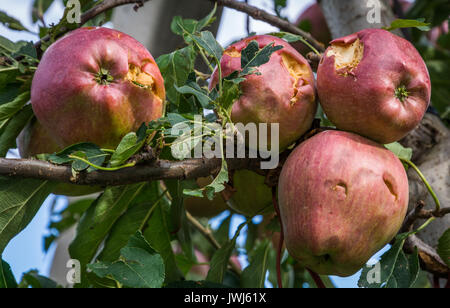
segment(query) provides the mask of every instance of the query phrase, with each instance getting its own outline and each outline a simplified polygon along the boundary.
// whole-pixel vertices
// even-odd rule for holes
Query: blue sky
[[[50,204],[56,196],[51,196],[43,205],[36,216],[27,228],[12,240],[5,250],[3,257],[11,266],[16,278],[20,279],[22,273],[32,269],[38,269],[41,274],[48,275],[53,254],[52,248],[47,255],[43,251],[43,238],[47,231],[46,229],[50,218]],[[218,40],[224,47],[233,41],[246,35],[246,15],[230,9],[225,9],[220,29],[218,35]],[[0,0],[0,10],[6,11],[10,15],[18,19],[27,27],[33,31],[37,31],[36,25],[33,25],[30,14],[32,4],[32,0],[9,1]],[[285,12],[290,20],[295,20],[299,14],[303,9],[314,1],[312,0],[288,0],[288,8]],[[8,29],[0,25],[0,35],[4,36],[14,41],[21,40],[37,40],[37,35],[14,31]],[[58,22],[62,14],[64,8],[61,2],[56,2],[49,10],[45,17],[46,23]],[[266,33],[277,30],[263,22],[251,20],[251,30],[258,33]],[[359,274],[348,278],[333,278],[334,282],[340,287],[355,287]],[[271,1],[263,0],[254,0],[249,3],[271,10]],[[234,230],[243,220],[237,217],[232,225]],[[59,200],[60,206],[65,202],[64,198]],[[217,220],[212,224],[217,226]],[[225,25],[233,25],[233,27],[229,27]]]

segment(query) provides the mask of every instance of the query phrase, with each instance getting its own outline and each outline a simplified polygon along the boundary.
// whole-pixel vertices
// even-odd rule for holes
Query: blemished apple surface
[[[272,54],[269,62],[257,68],[260,74],[254,74],[247,76],[245,81],[241,83],[241,97],[233,104],[231,116],[232,123],[253,123],[257,124],[262,123],[278,123],[280,132],[279,139],[279,147],[281,151],[293,143],[310,128],[317,110],[314,75],[310,66],[306,59],[287,42],[279,38],[267,35],[260,35],[247,38],[232,45],[226,49],[221,60],[222,73],[224,78],[236,71],[241,71],[241,53],[251,41],[257,41],[260,49],[272,43],[276,46],[283,46],[283,49],[277,51]],[[218,81],[218,73],[217,68],[213,74],[210,89],[214,88]],[[267,143],[271,145],[271,139]],[[267,133],[269,138],[271,134]]]
[[[298,146],[289,157],[282,170],[278,188],[279,206],[284,233],[286,246],[291,256],[298,260],[302,265],[322,275],[351,276],[361,269],[372,256],[392,240],[401,228],[407,211],[409,195],[408,179],[403,165],[393,153],[377,143],[352,133],[331,130],[320,133]]]
[[[119,31],[100,27],[85,27],[71,32],[53,44],[46,50],[34,76],[31,89],[31,104],[38,120],[60,146],[65,147],[81,142],[91,142],[101,147],[114,149],[126,134],[137,129],[143,124],[159,118],[163,115],[165,96],[164,80],[151,54],[143,45],[133,38]]]
[[[430,103],[431,95],[431,85],[429,73],[423,59],[413,45],[408,41],[385,30],[377,29],[366,29],[354,34],[334,40],[326,51],[319,65],[317,73],[317,89],[321,105],[328,118],[339,129],[356,133],[383,144],[387,144],[400,140],[415,128],[421,121]]]

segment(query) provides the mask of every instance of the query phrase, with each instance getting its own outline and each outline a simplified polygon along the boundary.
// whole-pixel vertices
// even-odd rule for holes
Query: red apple
[[[327,275],[349,276],[355,273],[378,251],[391,241],[402,226],[408,206],[408,179],[402,163],[392,152],[372,141],[351,133],[338,131],[326,131],[311,138],[296,148],[285,163],[280,176],[279,187],[279,204],[286,246],[290,254],[304,266],[320,274]]]
[[[64,147],[80,142],[92,142],[103,148],[115,148],[123,136],[132,131],[136,131],[142,124],[161,117],[164,109],[165,90],[162,76],[152,56],[144,46],[130,36],[115,30],[104,28],[87,27],[73,31],[53,44],[46,50],[33,79],[31,91],[31,100],[33,109],[39,121],[55,139],[58,144]]]
[[[326,46],[332,40],[332,36],[326,20],[321,8],[316,2],[303,11],[295,23],[299,27],[303,30],[308,32],[317,40],[322,43]],[[312,51],[311,49],[301,42],[298,42],[293,45],[301,54],[306,54]]]
[[[273,211],[272,198],[272,189],[265,184],[265,177],[258,174],[252,171],[246,170],[237,170],[233,176],[233,185],[235,192],[232,196],[230,206],[232,209],[241,214],[250,217],[265,214]]]
[[[54,141],[50,135],[40,123],[36,121],[33,121],[25,127],[25,128],[20,134],[17,140],[18,149],[21,157],[24,158],[30,158],[40,154],[52,154],[63,149]],[[103,188],[96,186],[85,186],[61,183],[57,185],[53,193],[58,195],[75,196],[81,196],[90,194],[101,191]]]
[[[228,209],[229,209],[226,202],[220,193],[217,193],[212,201],[205,197],[203,198],[189,197],[184,199],[184,205],[186,210],[192,215],[196,217],[211,218],[217,216]],[[204,187],[212,183],[213,178],[198,178],[197,183],[200,187]]]
[[[241,71],[241,53],[251,41],[258,41],[260,49],[272,43],[276,46],[283,46],[283,49],[273,53],[269,62],[257,68],[261,75],[255,74],[248,76],[241,86],[242,96],[233,104],[231,118],[234,123],[241,123],[245,124],[252,123],[258,124],[263,123],[279,123],[280,127],[279,148],[284,149],[293,143],[310,128],[316,112],[314,75],[306,59],[302,56],[290,45],[285,41],[276,37],[265,35],[260,35],[247,38],[227,48],[222,58],[221,63],[223,78],[236,71]],[[217,68],[213,75],[210,88],[214,88],[218,82]]]
[[[339,129],[354,132],[384,144],[391,143],[399,140],[406,135],[420,123],[430,103],[431,89],[430,77],[426,65],[418,52],[410,42],[385,30],[377,29],[367,29],[357,33],[332,41],[330,46],[326,51],[317,71],[317,85],[320,102],[327,116]]]

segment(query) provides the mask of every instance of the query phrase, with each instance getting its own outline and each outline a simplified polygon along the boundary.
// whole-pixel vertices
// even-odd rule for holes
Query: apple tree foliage
[[[216,178],[209,186],[200,189],[194,181],[170,180],[113,187],[108,187],[96,198],[74,201],[62,210],[54,210],[48,227],[50,235],[44,238],[44,247],[46,251],[61,234],[76,225],[76,235],[69,247],[70,256],[81,263],[81,281],[77,286],[86,287],[265,287],[268,280],[273,286],[277,286],[276,251],[269,238],[262,237],[258,225],[249,217],[230,238],[230,230],[233,213],[229,213],[212,233],[220,248],[204,240],[203,234],[189,224],[182,200],[189,195],[202,197],[204,191],[208,198],[223,190],[228,179],[227,163],[223,160],[221,169]],[[203,115],[204,124],[221,122],[223,126],[229,122],[232,104],[240,96],[240,84],[247,75],[257,74],[259,66],[269,61],[270,55],[279,48],[271,45],[261,49],[251,43],[243,52],[242,63],[243,71],[221,79],[217,88],[208,91],[207,78],[220,61],[224,50],[207,28],[215,19],[215,10],[199,21],[174,17],[171,27],[172,32],[182,37],[185,43],[182,47],[157,59],[158,65],[164,77],[167,94],[166,116],[158,120],[143,124],[139,130],[126,135],[114,151],[108,151],[89,143],[75,144],[58,153],[42,154],[38,158],[55,164],[70,165],[74,174],[99,170],[110,172],[139,164],[139,155],[151,147],[161,159],[175,160],[168,146],[179,136],[171,135],[170,128],[179,123],[194,125],[194,115]],[[54,0],[34,0],[31,18],[39,27],[39,38],[46,38],[38,48],[32,43],[23,41],[14,42],[0,35],[0,157],[5,157],[16,145],[16,137],[34,116],[29,102],[31,82],[44,50],[64,33],[79,26],[67,22],[67,9],[58,24],[46,25],[43,16]],[[28,225],[55,186],[54,182],[31,179],[14,179],[1,176],[0,181],[0,256],[11,239]],[[412,28],[414,41],[428,64],[433,82],[433,105],[449,124],[449,94],[450,57],[449,34],[443,34],[438,40],[440,47],[432,46],[426,41],[424,33]],[[402,247],[408,234],[399,234],[391,249],[381,258],[381,281],[370,285],[362,278],[372,267],[364,268],[359,285],[363,287],[415,287],[421,274],[417,253],[405,256]],[[56,283],[32,270],[23,274],[21,282],[16,282],[9,265],[0,258],[0,287],[49,288],[58,287]],[[281,259],[281,277],[285,287],[315,287],[315,283],[307,271],[285,253]],[[423,1],[419,0],[407,15],[414,21],[422,17],[433,26],[441,24],[445,18],[436,7],[447,5],[442,0]],[[194,250],[198,250],[210,258],[209,271],[203,282],[194,284],[190,270],[199,263]],[[0,23],[16,31],[32,32],[6,12],[0,12]],[[250,265],[242,271],[231,270],[229,266],[230,257],[237,254],[247,255]],[[184,148],[177,157],[213,136],[212,132],[199,140],[187,135]],[[387,146],[405,162],[410,161],[412,152],[397,144]],[[444,260],[448,260],[450,244],[448,231],[440,241],[438,250]],[[84,25],[101,25],[111,19],[110,10],[89,21]],[[290,42],[304,40],[299,36],[282,32],[274,34]],[[102,1],[80,0],[83,13]],[[274,7],[277,15],[281,16],[286,1],[275,0]],[[280,231],[279,222],[274,218],[266,228],[272,233]],[[401,21],[392,27],[421,27],[420,21],[410,23]],[[196,68],[199,61],[203,61],[211,71],[199,72]],[[243,246],[237,245],[237,238],[241,233],[246,235]],[[322,277],[326,286],[334,287],[329,277]],[[199,222],[207,229],[209,220],[204,219]],[[323,124],[328,124],[325,117],[319,113]],[[173,246],[176,241],[181,251],[176,251]]]

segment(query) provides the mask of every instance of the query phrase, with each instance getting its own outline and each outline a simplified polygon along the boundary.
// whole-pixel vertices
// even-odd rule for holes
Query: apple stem
[[[414,170],[420,178],[428,190],[434,201],[436,205],[435,210],[436,214],[437,213],[441,210],[441,205],[439,200],[436,194],[427,180],[418,167],[411,161],[410,160],[401,158],[401,161],[408,165],[409,166],[414,169]]]
[[[283,288],[281,273],[281,261],[282,249],[284,241],[284,236],[283,227],[282,223],[279,209],[277,201],[276,186],[272,187],[272,200],[275,211],[279,220],[280,226],[280,237],[277,249],[277,258],[276,262],[277,278],[278,288]]]
[[[309,269],[307,269],[309,273],[313,279],[316,284],[317,288],[321,289],[325,289],[326,287],[321,278],[318,274],[313,271]]]

